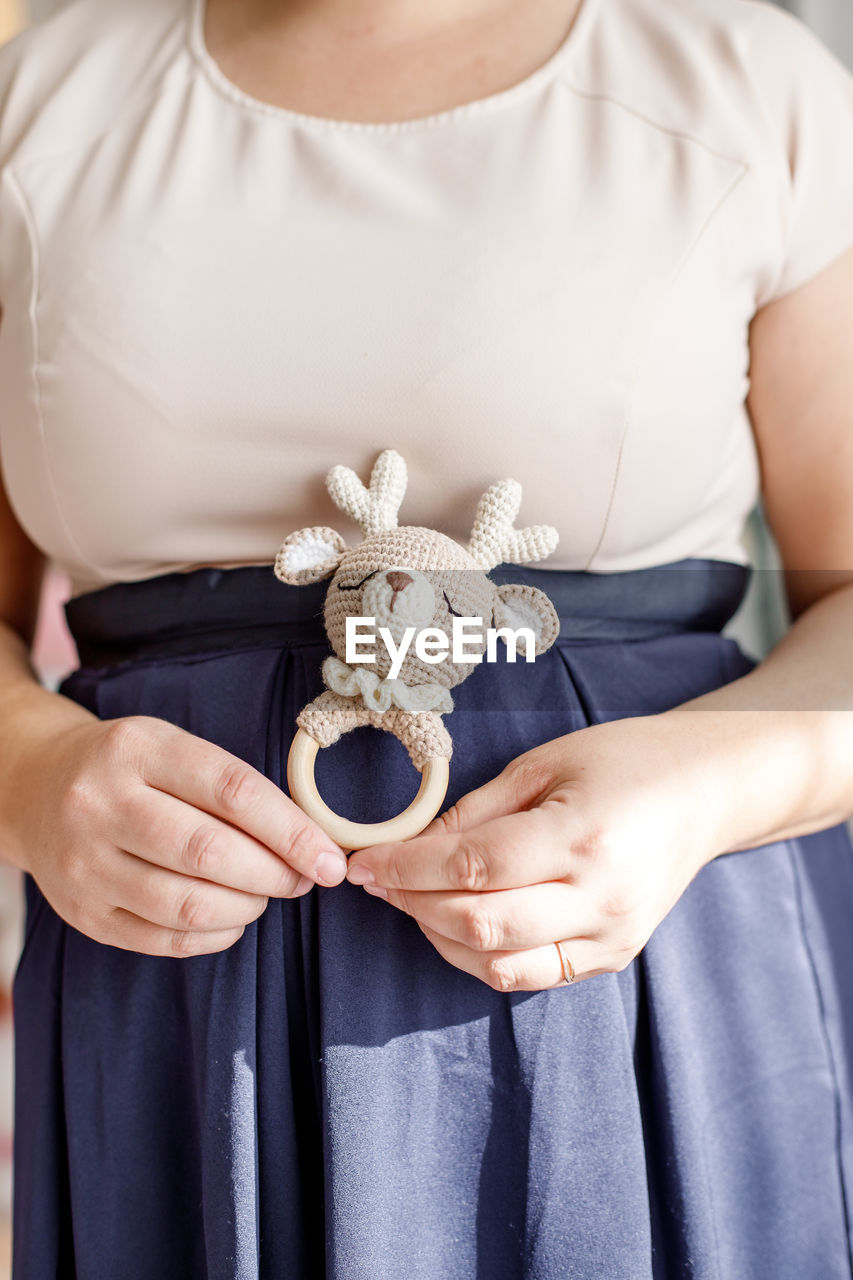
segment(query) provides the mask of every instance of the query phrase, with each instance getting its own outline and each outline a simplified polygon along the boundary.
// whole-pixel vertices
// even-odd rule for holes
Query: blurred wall
[[[834,51],[853,67],[853,0],[789,0],[783,5],[795,12],[811,25]]]

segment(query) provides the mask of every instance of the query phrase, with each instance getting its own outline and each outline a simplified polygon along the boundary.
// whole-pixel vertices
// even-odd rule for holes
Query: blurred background
[[[0,1280],[9,1277],[11,1182],[13,1060],[12,1048],[11,983],[20,943],[22,920],[22,894],[18,874],[0,865]],[[727,628],[755,658],[763,656],[782,634],[788,622],[778,576],[779,560],[758,508],[751,518],[748,535],[753,562],[762,572],[755,573],[745,602]],[[55,688],[61,678],[77,664],[74,646],[64,626],[62,604],[68,596],[68,584],[60,573],[50,567],[46,576],[35,651],[35,663],[45,685]],[[853,2],[844,0],[778,0],[809,23],[829,46],[853,68]],[[0,44],[29,23],[40,21],[62,5],[63,0],[0,0]]]

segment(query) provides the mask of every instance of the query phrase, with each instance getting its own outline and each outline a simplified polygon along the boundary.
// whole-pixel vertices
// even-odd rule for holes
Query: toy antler
[[[494,483],[483,495],[477,508],[468,550],[478,565],[487,571],[504,562],[520,564],[542,560],[554,551],[558,542],[558,532],[551,526],[539,525],[517,530],[512,526],[521,506],[522,489],[519,483],[510,478]]]
[[[380,454],[372,470],[369,484],[366,488],[354,471],[342,465],[333,466],[326,478],[326,487],[335,505],[359,524],[365,536],[397,528],[397,515],[404,496],[407,482],[407,472],[404,457],[389,448]]]

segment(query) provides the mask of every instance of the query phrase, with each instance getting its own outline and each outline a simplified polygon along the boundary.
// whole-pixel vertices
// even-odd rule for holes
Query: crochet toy
[[[467,548],[434,529],[396,524],[407,481],[405,462],[394,450],[385,450],[376,462],[367,488],[348,467],[336,466],[327,474],[326,487],[336,506],[359,523],[365,539],[351,549],[331,527],[304,528],[287,536],[277,555],[274,574],[285,584],[302,585],[331,577],[323,617],[333,653],[321,667],[326,690],[301,711],[287,764],[290,795],[341,847],[354,849],[382,841],[406,839],[422,830],[437,813],[446,793],[453,744],[441,717],[454,709],[449,690],[465,679],[485,655],[493,660],[497,636],[509,644],[509,633],[519,633],[537,655],[550,648],[557,636],[560,622],[545,593],[525,584],[497,586],[487,572],[505,562],[521,564],[546,558],[557,546],[557,532],[550,526],[512,527],[521,503],[521,487],[511,479],[492,484],[479,502]],[[331,811],[319,795],[313,775],[317,750],[332,745],[343,733],[368,724],[397,735],[422,777],[419,792],[407,809],[386,823],[354,823]]]

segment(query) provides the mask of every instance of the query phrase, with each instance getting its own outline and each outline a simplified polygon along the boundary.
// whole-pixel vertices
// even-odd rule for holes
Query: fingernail
[[[375,876],[373,872],[369,867],[358,864],[354,866],[351,863],[347,871],[347,876],[351,883],[358,885],[371,885],[375,883]]]
[[[316,879],[327,885],[338,884],[346,874],[347,868],[346,860],[343,855],[330,852],[324,852],[319,857],[315,865],[314,874]]]
[[[370,894],[388,900],[388,892],[380,886],[371,884],[365,884],[364,887],[366,892]]]

